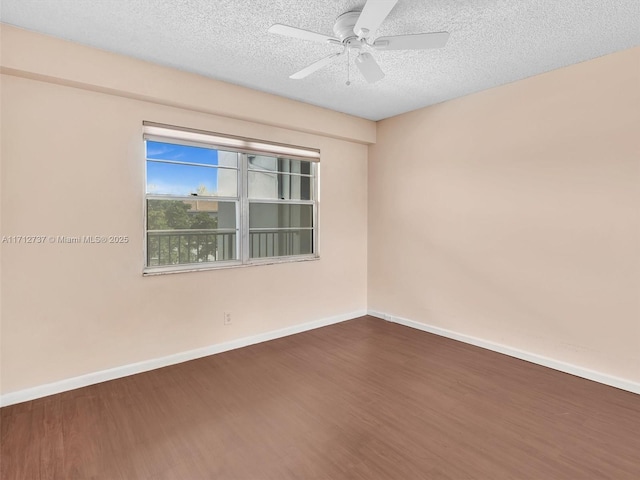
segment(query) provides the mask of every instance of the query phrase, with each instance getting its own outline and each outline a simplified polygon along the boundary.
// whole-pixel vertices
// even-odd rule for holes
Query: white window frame
[[[143,140],[153,141],[191,146],[198,146],[239,153],[238,176],[238,199],[227,197],[209,197],[221,201],[237,201],[236,216],[237,231],[236,244],[237,260],[221,261],[159,266],[148,266],[147,248],[148,244],[147,215],[147,200],[160,197],[146,192],[147,184],[147,174],[146,170],[147,160],[145,147],[144,204],[143,211],[144,215],[143,276],[173,273],[179,273],[282,263],[307,261],[319,259],[319,236],[318,231],[320,150],[314,149],[191,129],[144,121],[143,126]],[[250,258],[249,203],[288,204],[299,204],[312,205],[312,242],[313,252],[309,254]],[[311,162],[311,200],[294,200],[250,199],[248,195],[249,156],[259,155]],[[187,197],[174,197],[179,200]],[[163,198],[171,199],[164,194]]]

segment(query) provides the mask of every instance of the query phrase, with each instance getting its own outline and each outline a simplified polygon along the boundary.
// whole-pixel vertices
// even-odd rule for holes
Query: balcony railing
[[[184,231],[179,232],[171,231],[156,232],[150,231],[147,235],[147,266],[154,266],[186,264],[232,260],[238,259],[236,248],[236,232]],[[251,258],[258,258],[295,255],[311,253],[310,235],[308,242],[301,241],[301,230],[262,230],[249,233],[249,254]]]
[[[251,258],[260,258],[278,256],[287,256],[301,254],[300,237],[300,231],[294,231],[270,230],[268,231],[250,232],[249,237],[249,249]]]
[[[147,266],[171,265],[210,262],[236,259],[236,232],[207,232],[196,231],[192,232],[147,232]]]

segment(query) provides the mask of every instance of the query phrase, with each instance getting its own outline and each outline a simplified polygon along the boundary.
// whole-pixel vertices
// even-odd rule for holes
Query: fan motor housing
[[[351,11],[341,15],[337,18],[333,28],[335,35],[344,43],[356,43],[348,41],[352,39],[357,39],[357,36],[354,32],[354,27],[361,13],[360,11]]]

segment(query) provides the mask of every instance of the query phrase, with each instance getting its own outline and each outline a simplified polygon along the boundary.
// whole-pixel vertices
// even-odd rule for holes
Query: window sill
[[[237,261],[227,262],[220,262],[216,264],[197,265],[199,264],[152,267],[145,268],[142,273],[143,276],[152,276],[195,272],[217,270],[251,267],[263,265],[270,265],[314,261],[321,259],[319,255],[304,255],[306,256],[284,257],[275,257],[251,260],[247,263],[243,264]]]

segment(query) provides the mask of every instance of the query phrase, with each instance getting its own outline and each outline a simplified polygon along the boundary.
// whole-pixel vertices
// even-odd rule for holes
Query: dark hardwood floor
[[[640,396],[468,345],[369,317],[365,317],[301,334],[1,409],[1,476],[2,480],[32,479],[243,479],[394,479],[635,479],[640,479]]]

